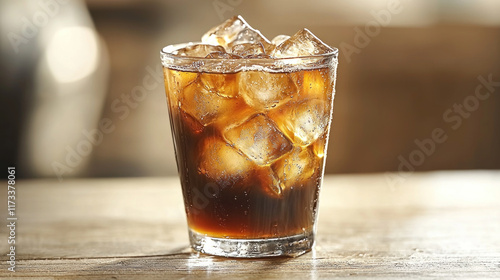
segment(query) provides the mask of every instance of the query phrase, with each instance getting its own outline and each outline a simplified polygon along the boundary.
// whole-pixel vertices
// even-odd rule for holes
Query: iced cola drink
[[[279,35],[270,42],[258,31],[252,28],[240,17],[233,17],[204,35],[201,42],[165,47],[161,52],[169,111],[177,162],[183,193],[191,243],[195,250],[210,254],[233,257],[297,256],[309,250],[313,246],[318,204],[318,196],[323,176],[332,112],[337,61],[337,50],[326,45],[305,28],[292,36]]]

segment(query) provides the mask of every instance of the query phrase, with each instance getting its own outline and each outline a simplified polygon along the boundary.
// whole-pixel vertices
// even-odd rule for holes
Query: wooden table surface
[[[19,180],[16,184],[16,217],[16,272],[8,272],[6,263],[8,250],[6,225],[2,227],[0,239],[2,262],[0,277],[14,276],[41,279],[272,279],[325,279],[346,277],[363,279],[368,277],[383,278],[500,278],[500,171],[457,171],[409,174],[399,185],[390,185],[383,174],[326,176],[321,193],[319,220],[316,246],[314,250],[297,258],[246,259],[229,259],[190,252],[180,186],[177,178],[142,178],[55,180]],[[7,225],[7,186],[0,196],[5,206],[0,216]]]

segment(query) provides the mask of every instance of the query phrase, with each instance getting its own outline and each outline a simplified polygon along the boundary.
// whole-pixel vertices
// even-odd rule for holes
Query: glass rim
[[[338,64],[338,49],[333,47],[331,52],[322,54],[296,57],[276,58],[211,58],[183,56],[177,56],[173,54],[174,51],[191,44],[196,44],[202,42],[192,42],[188,43],[173,44],[163,47],[160,52],[161,60],[164,67],[170,68],[183,71],[198,71],[220,73],[227,73],[252,70],[260,70],[272,72],[289,72],[307,69],[314,69],[326,67],[333,62]]]

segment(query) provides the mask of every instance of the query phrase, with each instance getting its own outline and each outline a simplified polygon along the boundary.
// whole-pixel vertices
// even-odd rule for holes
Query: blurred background
[[[342,173],[458,169],[500,169],[500,0],[432,0],[410,1],[361,0],[355,1],[326,0],[318,1],[283,0],[263,1],[224,0],[176,1],[91,0],[85,1],[42,0],[0,0],[1,41],[0,68],[1,166],[16,166],[18,174],[24,177],[107,177],[176,175],[176,167],[158,51],[165,45],[197,40],[211,27],[238,13],[270,39],[279,34],[293,34],[305,26],[328,44],[340,49],[333,124],[330,139],[326,173]]]

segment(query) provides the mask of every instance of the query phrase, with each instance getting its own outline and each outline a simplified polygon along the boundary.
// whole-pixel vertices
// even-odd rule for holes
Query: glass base
[[[217,238],[211,237],[189,230],[190,242],[193,249],[199,252],[219,256],[241,258],[254,258],[271,257],[284,256],[297,257],[311,250],[314,243],[314,235],[312,232],[286,237],[262,239],[237,239]]]

